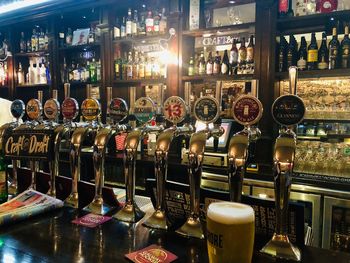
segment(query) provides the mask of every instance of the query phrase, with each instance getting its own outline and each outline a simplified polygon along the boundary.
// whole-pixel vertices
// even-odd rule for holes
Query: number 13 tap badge
[[[236,121],[240,124],[244,126],[250,126],[255,124],[261,119],[263,111],[262,103],[255,97],[250,95],[242,95],[234,102],[232,110],[233,110],[233,116]]]
[[[176,96],[172,96],[165,100],[164,105],[164,116],[166,120],[174,124],[175,125],[181,122],[185,119],[187,113],[186,104],[184,100],[180,97]]]

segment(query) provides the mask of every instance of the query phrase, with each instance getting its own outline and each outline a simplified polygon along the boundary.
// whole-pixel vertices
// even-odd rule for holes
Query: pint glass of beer
[[[211,263],[251,263],[253,251],[255,228],[254,222],[255,222],[254,210],[249,206],[244,204],[231,202],[214,202],[209,205],[207,213],[207,242],[209,261]]]

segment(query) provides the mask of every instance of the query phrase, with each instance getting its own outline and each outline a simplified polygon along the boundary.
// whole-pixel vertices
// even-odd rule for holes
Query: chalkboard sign
[[[54,130],[50,129],[37,130],[29,129],[21,129],[17,130],[15,129],[10,131],[6,137],[3,149],[5,156],[14,159],[39,160],[49,161],[53,159],[54,151]]]

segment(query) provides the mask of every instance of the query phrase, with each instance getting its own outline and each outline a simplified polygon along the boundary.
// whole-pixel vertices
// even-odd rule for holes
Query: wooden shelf
[[[35,87],[33,88],[37,87],[38,88],[49,87],[49,84],[25,84],[21,85],[16,85],[17,88]]]
[[[167,33],[163,34],[151,35],[142,35],[131,37],[127,37],[113,40],[114,45],[115,44],[126,43],[137,43],[138,45],[142,43],[143,44],[147,44],[154,43],[159,41],[159,39],[167,39],[169,38],[169,34]]]
[[[13,55],[16,57],[38,57],[47,56],[49,55],[49,51],[48,50],[45,50],[41,51],[33,52],[17,53]]]
[[[322,138],[319,136],[310,136],[298,135],[297,138],[303,140],[319,140]]]
[[[210,3],[207,4],[206,2],[205,4],[208,9],[209,7],[214,9],[219,8],[220,8],[235,6],[248,4],[257,2],[255,1],[257,0],[236,0],[232,2],[234,3],[229,3],[229,1],[225,0],[219,0],[215,1],[206,1]]]
[[[322,78],[341,77],[349,77],[350,75],[350,69],[339,69],[329,70],[325,69],[327,70],[317,70],[303,71],[299,71],[298,73],[298,77],[304,79],[311,78],[309,79],[316,78]],[[279,79],[281,80],[285,80],[289,78],[288,72],[277,72],[275,76]]]
[[[282,18],[278,19],[277,24],[277,28],[280,33],[290,34],[288,33],[303,33],[317,31],[324,31],[329,23],[331,19],[335,21],[340,20],[348,21],[350,14],[350,10],[346,10],[342,11],[337,11],[329,13],[321,14],[316,14],[304,16]]]
[[[99,47],[100,47],[100,43],[98,42],[96,43],[90,44],[78,45],[62,47],[59,48],[59,51],[75,51],[88,50],[93,49]]]
[[[97,86],[101,85],[101,82],[93,82],[95,83],[90,82],[86,82],[72,81],[74,82],[69,82],[70,85],[75,86],[84,86],[88,84],[94,85]],[[63,85],[62,82],[61,85]]]
[[[183,76],[182,79],[184,81],[204,81],[213,80],[232,81],[247,81],[252,80],[254,75],[252,74],[239,74],[237,75],[203,75],[187,76]]]
[[[306,118],[302,121],[305,122],[315,122],[332,123],[350,123],[350,120],[342,119],[330,119],[322,118],[318,119],[312,118]]]
[[[116,84],[133,84],[150,85],[166,83],[167,79],[165,78],[160,78],[158,79],[139,79],[121,80],[114,80],[113,83]]]
[[[188,36],[198,37],[202,37],[204,35],[218,35],[216,36],[225,35],[231,33],[238,33],[242,32],[253,33],[255,32],[255,22],[250,22],[252,23],[245,23],[236,25],[232,25],[217,27],[215,27],[204,29],[193,30],[183,31],[183,35]]]

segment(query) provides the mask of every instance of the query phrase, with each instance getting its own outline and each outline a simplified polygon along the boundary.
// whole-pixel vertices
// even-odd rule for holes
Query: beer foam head
[[[250,223],[255,220],[254,211],[250,206],[243,204],[231,202],[214,202],[209,205],[207,213],[207,217],[216,222],[224,224],[239,224]]]

